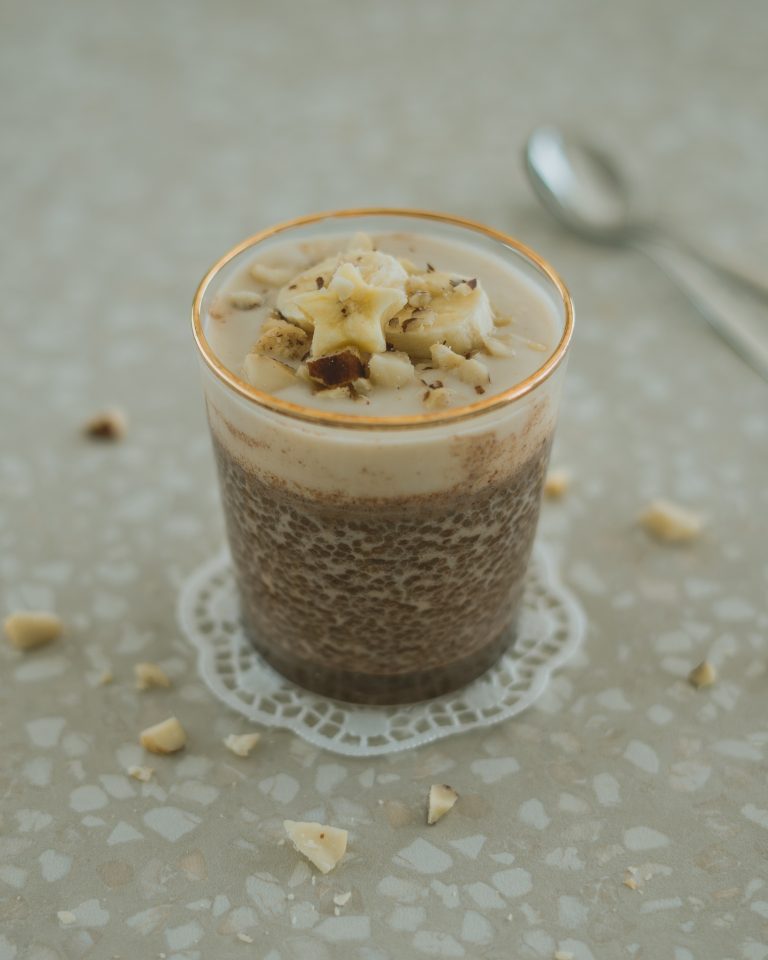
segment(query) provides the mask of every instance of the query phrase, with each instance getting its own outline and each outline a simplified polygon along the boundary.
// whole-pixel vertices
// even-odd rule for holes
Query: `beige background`
[[[560,233],[531,200],[518,162],[525,133],[540,120],[557,120],[597,136],[626,162],[648,202],[705,246],[762,270],[768,245],[765,182],[768,131],[764,109],[766,8],[762,3],[489,2],[59,4],[0,5],[1,327],[0,573],[3,609],[53,606],[68,622],[63,642],[24,659],[4,647],[0,655],[3,746],[0,755],[0,958],[140,957],[399,960],[404,957],[550,958],[558,948],[576,957],[764,960],[768,955],[766,646],[766,388],[705,330],[680,295],[635,254],[590,248]],[[248,762],[224,754],[220,737],[243,726],[207,694],[173,616],[178,583],[221,544],[222,529],[187,320],[192,291],[205,267],[236,241],[273,221],[313,210],[365,203],[423,206],[472,216],[519,235],[557,263],[575,294],[579,324],[556,459],[575,473],[572,494],[546,508],[541,535],[560,550],[565,578],[581,597],[591,622],[586,647],[560,672],[539,705],[513,722],[389,760],[343,761],[271,732]],[[276,842],[281,817],[313,814],[351,828],[350,856],[337,872],[312,884],[293,852]],[[659,548],[632,525],[645,500],[660,493],[686,502],[710,518],[706,536],[688,551]],[[126,778],[139,728],[174,711],[191,732],[186,755],[156,762],[156,778],[146,787]],[[80,421],[103,404],[121,404],[132,418],[129,438],[118,448],[93,448],[77,437]],[[462,804],[433,831],[421,825],[421,799],[432,780],[450,780],[463,794]],[[161,661],[176,680],[173,691],[139,695],[132,689],[131,665],[143,657]],[[718,664],[722,680],[712,691],[695,693],[682,678],[706,654]],[[642,893],[621,885],[627,867],[641,867]],[[353,897],[335,918],[332,896],[349,889]],[[61,927],[58,910],[74,911],[76,924]],[[106,666],[116,675],[112,686],[97,685]]]

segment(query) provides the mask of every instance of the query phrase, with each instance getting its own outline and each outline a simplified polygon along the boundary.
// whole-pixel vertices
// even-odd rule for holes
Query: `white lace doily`
[[[333,700],[300,688],[278,674],[255,652],[240,627],[236,589],[226,551],[203,564],[183,584],[179,600],[179,621],[184,632],[198,649],[200,674],[213,693],[227,705],[255,723],[290,730],[307,741],[338,754],[353,756],[374,756],[400,751],[477,727],[488,726],[520,713],[542,693],[552,670],[563,662],[577,647],[586,628],[583,612],[573,594],[560,584],[551,548],[537,544],[529,571],[516,644],[484,675],[453,694],[414,704],[383,707],[366,707]]]

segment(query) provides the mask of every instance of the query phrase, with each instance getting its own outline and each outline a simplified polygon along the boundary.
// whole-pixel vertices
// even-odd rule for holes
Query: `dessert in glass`
[[[404,210],[359,210],[319,214],[267,229],[234,248],[209,271],[194,297],[193,322],[244,629],[261,656],[284,676],[306,688],[334,698],[371,704],[403,703],[438,696],[461,687],[488,669],[512,642],[533,542],[573,325],[572,303],[563,282],[547,263],[520,242],[481,225],[446,215]]]

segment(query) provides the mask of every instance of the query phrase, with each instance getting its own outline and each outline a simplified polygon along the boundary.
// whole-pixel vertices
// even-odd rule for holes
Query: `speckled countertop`
[[[530,200],[517,157],[526,131],[541,118],[559,118],[594,132],[621,155],[659,210],[714,250],[759,267],[768,247],[765,184],[768,129],[756,103],[765,82],[766,5],[704,2],[385,3],[58,4],[47,0],[0,10],[2,292],[0,573],[3,608],[54,607],[68,624],[64,640],[31,656],[0,650],[0,960],[133,957],[399,960],[404,957],[551,958],[558,950],[575,957],[764,960],[768,955],[767,490],[768,390],[704,329],[679,294],[634,254],[588,248],[560,234]],[[555,460],[573,470],[572,492],[546,509],[540,534],[559,549],[565,577],[586,607],[590,635],[534,708],[511,722],[387,760],[343,760],[271,731],[248,761],[224,752],[220,738],[245,726],[204,688],[173,616],[178,583],[221,544],[222,527],[187,318],[191,293],[204,268],[235,241],[272,221],[308,211],[362,203],[414,205],[474,216],[522,236],[558,265],[572,287],[580,322]],[[277,836],[282,817],[323,817],[351,830],[350,853],[338,871],[318,879]],[[648,498],[662,493],[708,516],[706,535],[689,549],[671,550],[650,542],[632,521]],[[185,754],[155,761],[156,777],[147,785],[128,778],[139,729],[173,711],[183,719],[191,738]],[[132,424],[123,445],[97,448],[78,437],[80,421],[106,403],[124,407]],[[455,811],[428,832],[421,820],[425,790],[434,779],[449,780],[464,796]],[[136,694],[131,669],[137,659],[158,660],[174,678],[173,690]],[[683,678],[706,655],[720,668],[716,687],[696,692]],[[333,895],[353,892],[336,917]],[[639,891],[621,882],[636,867]]]

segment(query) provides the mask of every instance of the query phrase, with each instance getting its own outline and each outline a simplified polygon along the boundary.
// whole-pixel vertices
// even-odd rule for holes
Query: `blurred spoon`
[[[554,127],[546,126],[535,129],[525,145],[525,166],[530,181],[541,202],[557,219],[575,233],[594,242],[631,247],[641,251],[675,281],[717,333],[762,377],[768,381],[768,312],[763,319],[766,323],[763,335],[746,322],[740,305],[733,302],[725,283],[740,294],[760,303],[763,310],[768,302],[768,288],[749,278],[705,256],[665,233],[659,225],[635,217],[629,185],[614,162],[595,147],[571,137]]]

